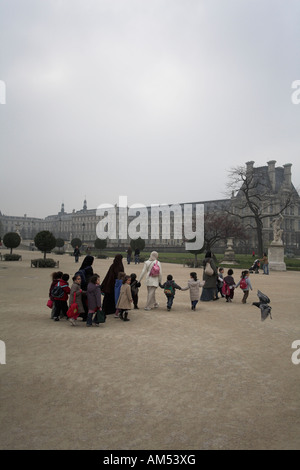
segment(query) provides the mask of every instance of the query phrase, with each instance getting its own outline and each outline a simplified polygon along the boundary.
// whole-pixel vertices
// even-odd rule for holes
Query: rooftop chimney
[[[290,188],[291,186],[291,170],[292,164],[290,163],[283,165],[284,169],[284,186]]]
[[[250,162],[246,162],[246,172],[247,174],[251,172],[253,172],[253,167],[255,162],[253,161],[248,161]]]
[[[270,160],[272,161],[267,162],[268,166],[268,173],[272,188],[273,191],[275,191],[276,182],[276,178],[275,167],[276,161],[274,160]]]

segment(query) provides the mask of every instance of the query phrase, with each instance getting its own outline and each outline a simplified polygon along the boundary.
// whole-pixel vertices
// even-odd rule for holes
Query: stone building
[[[272,225],[273,215],[282,209],[284,195],[289,191],[294,193],[294,202],[284,212],[283,240],[286,252],[300,253],[300,200],[299,195],[292,183],[292,164],[286,164],[281,167],[276,167],[276,161],[272,160],[268,162],[266,166],[256,168],[253,161],[246,163],[246,171],[254,176],[258,182],[256,190],[265,192],[262,201],[262,212],[265,217],[263,221],[263,236],[265,250],[272,240]],[[62,238],[69,243],[74,238],[80,238],[86,244],[92,246],[97,237],[96,228],[101,219],[97,214],[97,209],[87,209],[87,200],[84,200],[82,210],[66,212],[63,203],[58,214],[48,216],[42,219],[25,216],[6,216],[0,212],[0,237],[11,231],[18,231],[24,242],[32,240],[37,233],[42,230],[50,230],[56,238]],[[145,208],[145,223],[148,227],[148,239],[145,239],[146,247],[150,249],[154,248],[169,250],[184,251],[184,244],[183,215],[184,203],[175,206],[177,212],[173,217],[172,205],[168,206],[170,215],[161,211],[155,220],[155,224],[161,224],[166,217],[170,217],[170,238],[165,239],[161,226],[154,230],[156,235],[151,237],[151,229],[155,226],[152,207]],[[205,213],[209,215],[229,211],[239,214],[247,215],[248,209],[241,204],[243,197],[242,191],[238,191],[229,198],[218,200],[193,202],[189,204],[194,214],[196,205],[203,204]],[[256,231],[249,228],[249,238],[245,244],[241,241],[235,241],[234,248],[236,252],[248,252],[257,248]],[[108,247],[116,249],[126,249],[130,241],[130,237],[126,239],[117,237],[113,240],[108,238]],[[116,231],[118,236],[119,232],[120,209],[116,204],[115,208],[116,220]],[[225,241],[214,247],[215,252],[223,252],[226,245]],[[127,215],[127,228],[135,217]],[[243,223],[247,225],[250,219],[244,218]],[[181,223],[182,230],[177,230]]]

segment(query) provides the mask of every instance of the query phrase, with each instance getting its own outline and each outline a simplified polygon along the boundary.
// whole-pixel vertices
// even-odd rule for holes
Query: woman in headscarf
[[[123,258],[122,254],[117,254],[114,259],[112,264],[109,269],[101,284],[101,292],[104,293],[102,308],[106,315],[110,314],[115,313],[116,309],[115,300],[114,290],[115,286],[115,282],[120,272],[124,272],[124,268],[122,260]]]
[[[216,299],[216,291],[218,274],[216,265],[214,259],[214,255],[212,255],[211,251],[208,251],[205,256],[203,263],[203,280],[205,281],[205,285],[203,286],[200,301],[210,301]],[[211,268],[211,275],[205,272],[206,267],[207,263]]]
[[[79,270],[75,274],[75,276],[79,276],[79,274],[81,278],[81,282],[80,286],[83,292],[82,293],[82,302],[84,309],[84,313],[80,314],[80,317],[82,317],[83,321],[86,321],[88,312],[87,299],[87,294],[86,294],[88,282],[93,275],[93,270],[92,265],[94,261],[94,257],[90,255],[87,255],[84,259]]]
[[[162,274],[161,265],[158,259],[158,253],[154,250],[150,255],[149,259],[146,261],[144,263],[143,269],[140,275],[138,282],[141,282],[142,278],[146,275],[147,296],[147,300],[145,310],[150,310],[153,308],[157,308],[159,305],[156,300],[155,296],[157,287],[158,287],[162,280]],[[155,276],[151,275],[151,271],[154,265],[158,266],[159,270],[159,274]]]

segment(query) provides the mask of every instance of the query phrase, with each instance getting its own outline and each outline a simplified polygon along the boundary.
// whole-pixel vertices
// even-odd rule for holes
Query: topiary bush
[[[54,260],[50,258],[47,259],[41,258],[33,260],[32,259],[31,265],[35,267],[48,268],[53,268],[55,267],[57,263]]]
[[[4,260],[7,261],[16,261],[20,260],[21,256],[22,255],[14,254],[5,254],[4,256]]]

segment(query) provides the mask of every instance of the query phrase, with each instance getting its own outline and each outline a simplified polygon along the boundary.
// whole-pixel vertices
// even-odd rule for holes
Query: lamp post
[[[84,235],[85,223],[82,223],[82,243],[84,243]]]

